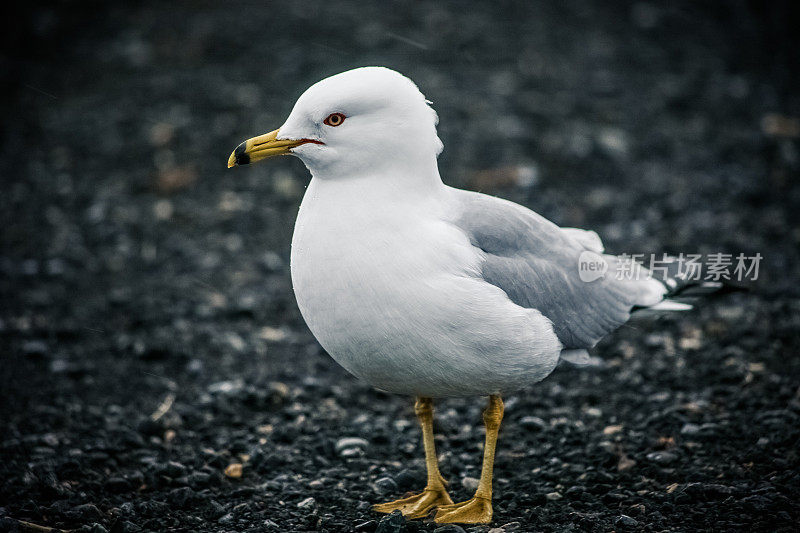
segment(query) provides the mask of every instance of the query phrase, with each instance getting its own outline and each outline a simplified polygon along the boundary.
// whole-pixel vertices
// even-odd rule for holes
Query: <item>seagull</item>
[[[669,299],[670,287],[636,263],[630,276],[611,275],[623,264],[624,258],[605,253],[601,238],[593,231],[560,227],[525,207],[499,198],[444,185],[436,161],[444,146],[437,135],[438,116],[416,85],[406,76],[384,67],[361,67],[320,80],[301,95],[281,128],[241,143],[230,156],[227,167],[255,163],[281,154],[298,156],[313,176],[301,202],[292,238],[291,277],[299,309],[312,333],[333,359],[353,375],[381,390],[416,397],[415,412],[421,426],[428,482],[421,493],[372,507],[380,513],[399,511],[409,519],[425,517],[435,510],[435,523],[491,523],[492,477],[497,437],[504,411],[502,396],[540,382],[553,371],[560,358],[579,359],[602,338],[627,321],[635,308],[682,310],[691,307]],[[481,476],[474,497],[458,504],[452,501],[438,466],[433,429],[433,402],[435,398],[489,396],[484,414],[485,438]]]

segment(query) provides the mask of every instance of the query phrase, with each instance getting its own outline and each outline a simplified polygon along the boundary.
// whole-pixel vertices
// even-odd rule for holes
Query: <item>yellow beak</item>
[[[276,156],[291,154],[291,148],[307,143],[311,143],[324,144],[319,141],[309,139],[291,140],[277,140],[279,130],[276,130],[260,136],[249,139],[237,146],[230,156],[228,162],[228,168],[239,165],[245,165]]]

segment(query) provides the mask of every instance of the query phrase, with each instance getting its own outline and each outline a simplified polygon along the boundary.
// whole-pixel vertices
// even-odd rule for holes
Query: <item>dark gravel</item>
[[[489,527],[445,527],[372,514],[370,505],[423,486],[422,454],[410,400],[373,391],[344,373],[316,344],[295,307],[287,265],[292,224],[307,176],[300,162],[289,157],[265,166],[225,171],[227,156],[239,141],[278,126],[303,88],[326,75],[364,64],[384,64],[412,76],[440,112],[443,176],[451,184],[492,192],[528,205],[561,225],[595,228],[614,252],[762,253],[761,274],[748,293],[716,298],[690,313],[637,321],[602,342],[588,367],[560,366],[548,380],[508,399],[497,460],[494,525],[505,531],[796,531],[800,516],[800,290],[800,146],[797,20],[790,2],[639,3],[573,1],[466,4],[445,2],[345,3],[140,3],[135,6],[36,2],[25,14],[4,18],[0,240],[0,531],[25,530],[19,521],[79,531],[233,531],[486,532]],[[464,498],[475,488],[482,443],[479,399],[445,401],[437,404],[438,443],[454,497]]]

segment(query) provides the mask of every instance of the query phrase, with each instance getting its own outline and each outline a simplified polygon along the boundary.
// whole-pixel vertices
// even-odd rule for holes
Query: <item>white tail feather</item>
[[[693,306],[688,304],[673,301],[669,300],[664,300],[652,306],[646,308],[647,310],[664,311],[685,311],[693,309]]]

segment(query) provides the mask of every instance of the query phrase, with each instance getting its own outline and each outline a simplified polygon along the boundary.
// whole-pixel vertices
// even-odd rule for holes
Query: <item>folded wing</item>
[[[603,245],[597,233],[573,228],[561,228],[537,214],[517,204],[494,197],[467,191],[459,191],[459,213],[455,223],[484,255],[482,274],[485,281],[502,289],[516,305],[538,310],[550,320],[565,349],[578,349],[592,347],[603,337],[627,321],[633,308],[655,305],[663,299],[667,288],[660,282],[649,277],[643,268],[634,279],[624,279],[617,274],[620,260],[613,255],[602,255]],[[582,281],[579,271],[580,254],[590,251],[609,265],[605,275],[591,281]]]

